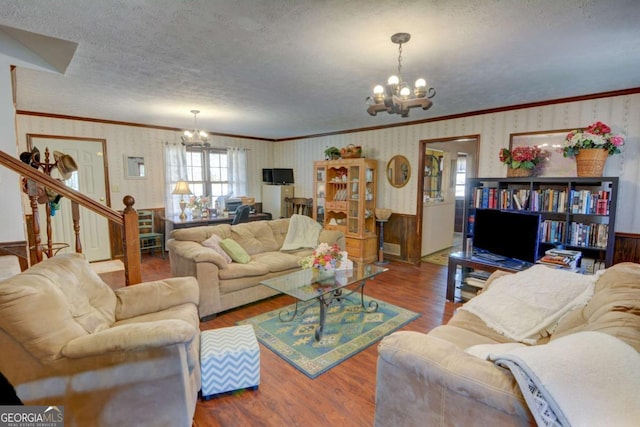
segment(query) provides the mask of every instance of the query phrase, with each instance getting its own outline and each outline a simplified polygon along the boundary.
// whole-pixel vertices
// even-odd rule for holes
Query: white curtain
[[[245,148],[229,147],[227,151],[229,174],[228,178],[230,190],[232,191],[232,197],[246,196],[248,187],[247,182],[247,177],[248,173],[247,168],[247,156]]]
[[[164,154],[165,162],[165,216],[169,218],[180,214],[179,202],[181,196],[172,194],[178,180],[187,180],[186,153],[186,147],[179,143],[172,143],[166,142]]]

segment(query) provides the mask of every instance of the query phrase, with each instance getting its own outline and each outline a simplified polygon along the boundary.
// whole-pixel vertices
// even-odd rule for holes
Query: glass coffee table
[[[364,287],[367,280],[372,278],[389,269],[372,264],[359,264],[354,262],[354,269],[340,270],[329,273],[321,273],[312,269],[304,269],[260,282],[262,284],[297,299],[293,312],[284,309],[279,315],[281,322],[291,322],[296,316],[300,316],[318,300],[320,311],[320,317],[318,327],[315,333],[315,337],[318,342],[322,337],[326,316],[326,308],[334,302],[356,304],[348,298],[351,294],[359,293],[359,304],[365,312],[373,312],[377,310],[379,304],[372,299],[365,306],[364,295]],[[351,289],[344,289],[351,285],[357,285]]]

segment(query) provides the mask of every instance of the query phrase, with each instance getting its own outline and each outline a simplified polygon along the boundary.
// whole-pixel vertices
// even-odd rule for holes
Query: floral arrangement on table
[[[621,135],[616,135],[611,132],[611,128],[607,125],[598,121],[584,129],[577,129],[570,132],[566,137],[564,146],[562,150],[564,157],[574,157],[583,149],[606,149],[609,155],[620,154],[620,147],[624,145],[624,137]]]
[[[329,271],[335,271],[340,265],[343,258],[343,254],[337,244],[330,245],[327,243],[320,243],[313,252],[312,255],[302,258],[299,262],[302,268],[312,268],[322,272]]]
[[[548,153],[537,146],[519,146],[514,148],[511,150],[504,148],[500,149],[499,156],[500,161],[505,164],[510,168],[515,169],[532,169],[542,161],[546,157]]]
[[[207,196],[191,196],[188,201],[187,203],[187,207],[191,209],[196,209],[201,211],[206,208],[208,208],[210,202],[210,198]]]

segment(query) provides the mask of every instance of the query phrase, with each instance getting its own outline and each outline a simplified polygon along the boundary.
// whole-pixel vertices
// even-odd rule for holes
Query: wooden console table
[[[448,301],[454,302],[455,297],[456,281],[455,279],[457,267],[480,270],[489,272],[493,272],[498,270],[510,272],[516,272],[521,271],[531,266],[531,264],[516,265],[508,260],[503,263],[501,262],[493,262],[472,256],[467,256],[462,252],[456,252],[449,255],[447,280],[446,297]]]
[[[173,230],[174,229],[188,228],[200,226],[224,224],[231,224],[233,220],[233,214],[226,217],[221,216],[192,219],[182,220],[177,216],[163,219],[171,224]],[[257,213],[249,215],[249,221],[271,220],[273,216],[269,213]]]

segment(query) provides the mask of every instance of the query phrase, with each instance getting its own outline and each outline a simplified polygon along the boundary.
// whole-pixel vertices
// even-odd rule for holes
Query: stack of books
[[[466,273],[460,286],[460,296],[463,301],[468,300],[474,297],[482,291],[485,285],[486,280],[487,280],[491,273],[485,271],[477,270]]]
[[[576,251],[560,249],[551,249],[546,251],[544,256],[538,260],[538,263],[565,269],[573,270],[577,270],[577,266],[582,254],[580,251]]]

